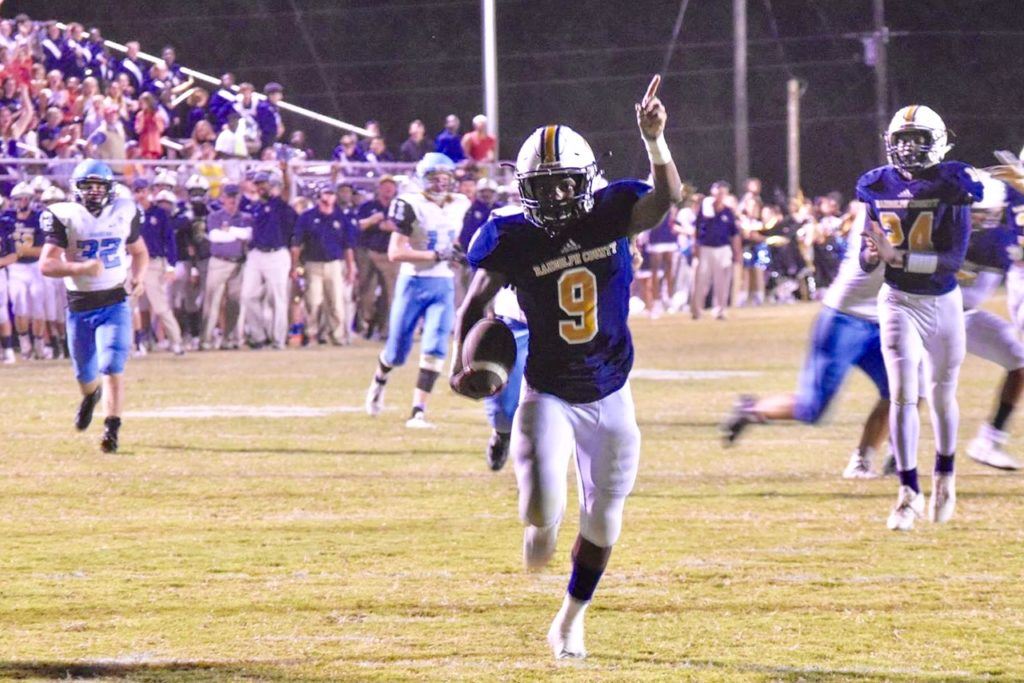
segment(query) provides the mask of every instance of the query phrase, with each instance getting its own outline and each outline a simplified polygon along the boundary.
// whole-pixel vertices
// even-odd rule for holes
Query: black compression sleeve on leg
[[[434,385],[439,375],[439,372],[431,369],[420,368],[416,386],[419,389],[427,393],[431,393]]]

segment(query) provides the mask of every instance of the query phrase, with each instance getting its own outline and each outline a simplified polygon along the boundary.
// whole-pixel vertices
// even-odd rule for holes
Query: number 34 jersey
[[[495,215],[479,230],[469,248],[469,265],[505,275],[515,290],[530,331],[529,352],[525,373],[528,384],[537,391],[550,394],[572,403],[591,403],[614,393],[625,384],[633,363],[633,347],[627,323],[632,267],[627,233],[633,206],[651,187],[638,181],[618,181],[595,193],[593,210],[553,236],[529,222],[523,214]]]
[[[76,276],[64,278],[69,293],[80,292],[99,292],[123,287],[128,275],[128,258],[125,246],[139,239],[140,216],[136,203],[128,199],[113,199],[102,210],[98,216],[93,216],[81,203],[63,202],[50,205],[42,214],[41,223],[47,242],[65,249],[65,261],[77,262],[98,258],[105,267],[98,276]]]
[[[908,180],[893,166],[884,166],[865,173],[858,181],[856,188],[857,199],[866,203],[869,218],[879,224],[895,247],[909,252],[934,254],[938,261],[933,273],[914,273],[886,266],[885,281],[895,289],[912,294],[941,295],[957,287],[956,273],[960,270],[966,254],[971,227],[970,204],[982,197],[982,183],[976,171],[970,166],[961,162],[948,161],[937,164]]]

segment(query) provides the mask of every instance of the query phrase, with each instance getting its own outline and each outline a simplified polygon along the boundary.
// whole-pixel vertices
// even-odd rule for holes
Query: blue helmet
[[[456,167],[454,162],[445,154],[434,152],[429,152],[417,163],[416,173],[427,195],[444,195],[451,191],[453,184]],[[440,174],[447,174],[447,181],[440,180],[445,176]]]
[[[110,167],[101,160],[84,160],[77,165],[71,175],[71,186],[73,195],[76,201],[82,204],[92,213],[98,213],[111,199],[114,180],[114,174]],[[96,187],[97,183],[101,187]]]

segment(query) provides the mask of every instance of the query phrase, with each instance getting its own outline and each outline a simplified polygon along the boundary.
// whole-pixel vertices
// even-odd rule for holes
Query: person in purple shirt
[[[251,238],[254,221],[252,215],[240,210],[241,189],[237,184],[229,183],[222,187],[220,196],[221,206],[207,217],[207,232],[210,244],[210,257],[208,266],[203,305],[203,329],[200,349],[209,350],[215,347],[214,333],[220,317],[221,304],[224,300],[225,321],[221,349],[238,349],[242,341],[241,316],[241,298],[243,271],[245,260],[245,246]]]
[[[357,249],[356,253],[358,274],[357,299],[359,308],[360,326],[366,338],[370,338],[376,330],[382,339],[387,337],[391,302],[398,276],[399,264],[390,262],[387,252],[394,226],[386,219],[388,207],[397,194],[397,183],[391,176],[385,175],[379,181],[375,197],[358,206],[357,212],[359,235],[356,243]],[[381,292],[380,297],[373,296],[379,284]]]
[[[737,219],[731,205],[735,205],[727,181],[718,181],[712,184],[709,196],[704,199],[696,220],[696,233],[693,249],[693,256],[697,261],[694,291],[691,301],[691,316],[695,319],[699,318],[704,307],[709,288],[712,287],[713,313],[716,319],[723,320],[728,302],[733,266],[742,260],[741,236],[737,226]]]
[[[296,217],[295,212],[288,203],[290,198],[290,184],[288,166],[283,162],[279,165],[283,173],[279,194],[274,194],[269,173],[262,171],[256,173],[254,181],[259,197],[256,201],[246,203],[255,218],[243,277],[242,294],[247,341],[251,348],[260,348],[268,344],[279,350],[285,349],[288,321],[288,289],[291,261],[288,249],[291,243]],[[271,309],[270,330],[265,327],[267,307]]]
[[[349,133],[343,134],[339,141],[339,145],[334,148],[332,155],[333,159],[340,162],[367,162],[366,155],[358,144],[355,134]]]
[[[446,117],[445,128],[435,137],[435,151],[444,154],[457,164],[465,159],[465,153],[462,147],[460,129],[460,120],[456,115],[451,114]]]
[[[491,178],[481,178],[476,185],[475,199],[471,204],[464,217],[462,229],[459,236],[458,241],[464,252],[468,252],[470,242],[477,231],[488,219],[494,210],[503,207],[504,203],[497,201],[498,184]]]
[[[283,88],[279,83],[272,82],[266,84],[264,88],[265,99],[259,102],[256,109],[256,121],[260,131],[261,141],[261,150],[272,146],[283,134],[284,128],[277,104],[283,97]]]
[[[336,345],[347,345],[351,343],[351,323],[354,316],[352,293],[355,277],[354,244],[351,240],[350,222],[337,203],[337,190],[333,184],[325,183],[316,188],[316,205],[298,217],[292,241],[292,277],[298,279],[300,267],[304,267],[307,285],[305,299],[307,314],[306,331],[309,339],[315,339],[322,344],[329,340]],[[326,329],[320,330],[321,317],[326,323]]]
[[[59,27],[56,22],[52,22],[47,26],[46,33],[46,37],[40,41],[40,47],[43,57],[43,64],[47,73],[54,70],[62,70],[67,60],[68,47]]]
[[[184,352],[181,342],[181,331],[170,304],[167,286],[173,281],[177,259],[174,234],[169,215],[161,208],[155,204],[148,181],[141,178],[134,180],[132,187],[135,200],[144,215],[140,231],[150,256],[149,263],[144,278],[144,295],[150,311],[143,312],[143,330],[148,329],[150,316],[159,320],[175,354],[183,356]]]

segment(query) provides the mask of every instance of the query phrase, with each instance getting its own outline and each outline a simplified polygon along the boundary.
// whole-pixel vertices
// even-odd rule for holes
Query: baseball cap
[[[222,186],[221,191],[222,194],[228,196],[238,196],[241,192],[240,185],[233,183],[229,183]]]
[[[727,190],[731,189],[731,185],[727,181],[723,180],[719,180],[712,183],[710,188],[712,192],[713,191],[720,188]]]
[[[378,183],[379,184],[386,182],[390,182],[397,185],[397,181],[393,175],[388,174],[384,174],[379,178]]]
[[[268,95],[274,93],[283,93],[283,86],[276,82],[268,82],[264,87],[264,94]]]
[[[266,171],[257,171],[253,176],[253,183],[270,182],[270,174]]]
[[[150,184],[148,180],[140,177],[133,180],[131,186],[132,191],[137,191],[149,188]]]

